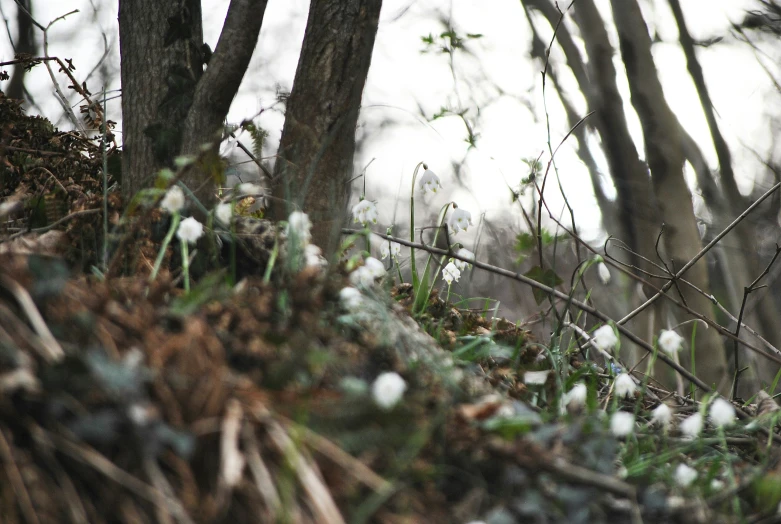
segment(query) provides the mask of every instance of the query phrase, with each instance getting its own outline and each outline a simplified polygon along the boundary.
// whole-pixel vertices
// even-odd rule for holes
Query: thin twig
[[[776,250],[771,260],[762,273],[748,286],[744,288],[744,292],[741,307],[739,312],[735,334],[736,339],[734,343],[734,368],[736,373],[733,385],[732,398],[737,397],[737,393],[740,373],[739,358],[739,336],[743,317],[748,297],[754,291],[763,286],[758,286],[759,281],[763,279],[769,272],[771,268],[781,253],[781,248],[776,243]]]
[[[673,281],[678,279],[684,274],[701,258],[709,251],[725,236],[741,222],[757,207],[766,199],[781,187],[781,182],[774,185],[753,203],[710,242],[704,247],[676,273],[671,281],[664,285],[660,291],[637,308],[617,322],[617,324],[624,324],[644,310],[656,301],[661,296],[672,287]]]
[[[102,212],[100,209],[88,209],[86,210],[76,211],[46,226],[28,230],[23,230],[13,234],[4,239],[0,237],[0,243],[12,240],[20,236],[30,233],[43,233],[55,228],[61,224],[79,216],[94,214]]]

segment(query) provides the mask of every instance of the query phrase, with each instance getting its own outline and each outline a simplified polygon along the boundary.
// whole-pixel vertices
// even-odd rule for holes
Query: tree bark
[[[187,172],[187,177],[184,181],[202,202],[209,202],[214,193],[215,174],[222,178],[222,171],[215,172],[213,166],[218,165],[218,147],[222,137],[223,124],[232,102],[248,67],[259,36],[267,3],[267,0],[235,0],[231,2],[219,40],[206,70],[195,88],[192,105],[184,122],[181,154],[197,156],[205,145],[210,145],[210,154],[211,162],[207,160],[196,169]]]
[[[164,167],[170,167],[179,151],[181,140],[180,130],[192,102],[193,92],[203,70],[200,52],[203,42],[200,0],[168,1],[152,0],[119,0],[119,21],[122,93],[123,135],[122,190],[125,197],[130,199],[141,189],[150,185],[159,170]]]
[[[34,29],[31,17],[32,11],[31,0],[19,0],[19,2],[24,8],[17,6],[17,20],[18,34],[14,49],[15,54],[22,54],[35,55],[37,51]],[[6,91],[6,95],[10,98],[22,100],[24,97],[24,80],[26,73],[26,69],[24,64],[18,64],[14,66],[13,72]]]
[[[636,0],[612,0],[613,17],[618,31],[621,53],[630,87],[632,103],[640,119],[644,135],[647,159],[651,172],[654,191],[665,226],[664,241],[674,271],[681,267],[702,248],[694,216],[691,195],[683,176],[684,157],[681,146],[680,126],[666,102],[651,53],[651,39]],[[712,330],[700,329],[697,333],[695,353],[697,375],[709,384],[714,384],[721,393],[727,393],[729,382],[723,345],[718,334]],[[677,287],[690,307],[711,317],[711,303],[703,296],[682,284]],[[705,293],[710,294],[706,261],[703,259],[689,270],[685,278]],[[683,361],[690,360],[686,354]],[[693,364],[688,361],[689,370]]]
[[[219,42],[205,72],[200,0],[120,0],[119,9],[123,126],[122,192],[128,200],[139,190],[149,186],[160,169],[172,166],[175,158],[183,154],[200,154],[202,144],[212,144],[212,153],[183,180],[206,206],[214,197],[214,179],[221,177],[221,172],[215,172],[216,146],[220,138],[218,132],[241,82],[257,42],[266,6],[266,0],[232,0]]]
[[[291,210],[298,208],[309,214],[313,224],[313,242],[321,247],[328,257],[335,252],[346,213],[355,147],[355,131],[364,87],[370,64],[382,0],[312,0],[301,53],[291,94],[287,102],[286,115],[272,186],[274,198],[273,212],[277,218],[285,218]]]

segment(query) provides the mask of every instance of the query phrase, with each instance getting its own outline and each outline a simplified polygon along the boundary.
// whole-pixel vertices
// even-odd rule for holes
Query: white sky
[[[437,210],[450,197],[477,217],[482,211],[494,219],[511,213],[507,184],[516,185],[527,172],[521,159],[540,156],[547,163],[546,129],[540,78],[541,64],[528,59],[531,33],[518,0],[481,1],[466,0],[415,2],[400,0],[385,0],[371,69],[364,96],[361,123],[369,131],[357,167],[375,159],[368,172],[367,197],[379,201],[383,221],[390,221],[400,180],[403,188],[399,211],[406,213],[412,170],[423,159],[439,174],[447,190],[455,186],[451,164],[466,154],[464,125],[454,116],[426,124],[418,112],[421,106],[429,117],[441,107],[458,105],[446,55],[422,54],[421,36],[442,31],[436,12],[449,16],[460,33],[481,33],[485,36],[470,47],[476,56],[457,55],[458,90],[472,119],[477,115],[474,103],[480,105],[478,148],[469,153],[465,167],[464,190],[438,196],[432,203]],[[731,145],[740,190],[749,192],[761,167],[749,147],[765,157],[772,143],[768,112],[778,113],[777,93],[748,46],[730,41],[698,51],[722,130]],[[309,5],[307,0],[269,1],[258,49],[228,119],[237,123],[274,104],[274,84],[291,88]],[[81,10],[50,29],[50,55],[74,58],[79,80],[95,65],[103,49],[103,31],[113,49],[110,68],[116,75],[108,89],[119,88],[118,60],[117,1],[97,0],[33,0],[37,19],[43,24],[73,9]],[[669,104],[702,147],[713,169],[717,164],[707,127],[677,41],[677,30],[666,0],[653,0],[643,4],[649,23],[663,41],[653,49]],[[574,153],[574,139],[561,148],[556,160],[568,198],[575,209],[579,227],[596,237],[599,215],[586,171]],[[722,34],[753,3],[749,0],[681,0],[694,38],[706,38]],[[28,78],[28,85],[46,116],[57,119],[61,113],[53,96],[49,76],[41,65]],[[204,0],[205,41],[215,46],[227,6],[228,0]],[[554,148],[568,130],[563,111],[553,90],[546,93]],[[274,153],[282,125],[282,116],[274,110],[265,112],[258,122],[271,133],[268,155]],[[624,78],[620,78],[635,138],[641,144],[641,132],[631,108]],[[14,57],[6,35],[0,35],[0,60]],[[585,107],[567,70],[560,74],[585,113]],[[562,205],[554,183],[545,194],[553,210]],[[6,18],[15,17],[14,0],[0,0]],[[119,100],[109,105],[110,119],[119,120]],[[605,18],[610,17],[609,0],[596,0]],[[88,85],[94,93],[101,89],[97,76]],[[393,119],[395,124],[377,128],[383,118]],[[771,58],[763,57],[766,64],[775,69]],[[496,85],[505,93],[498,98]],[[553,60],[562,56],[554,49]],[[100,6],[95,16],[93,4]]]

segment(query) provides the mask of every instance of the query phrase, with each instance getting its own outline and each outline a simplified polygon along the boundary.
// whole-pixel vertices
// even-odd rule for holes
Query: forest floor
[[[116,191],[116,179],[103,180],[104,165],[115,166],[119,155],[75,134],[58,132],[44,118],[28,117],[0,93],[0,510],[3,523],[98,522],[412,522],[777,522],[781,488],[775,402],[766,395],[737,404],[750,419],[722,425],[712,416],[713,398],[693,400],[640,380],[629,392],[617,391],[622,369],[592,357],[581,347],[558,347],[552,340],[538,341],[519,326],[484,311],[458,309],[433,292],[423,311],[413,315],[414,288],[390,277],[362,294],[360,307],[346,305],[341,290],[348,285],[352,258],[329,267],[308,267],[293,272],[275,252],[281,228],[265,220],[239,216],[243,229],[217,232],[193,251],[191,290],[185,291],[177,241],[162,247],[170,218],[156,209],[127,210]],[[402,377],[406,388],[398,401],[386,406],[375,379],[388,371]],[[669,425],[653,425],[655,410],[663,401],[674,409]],[[705,428],[687,437],[680,422],[704,414]],[[621,428],[615,411],[633,415],[629,428]],[[162,248],[162,270],[149,278]],[[111,236],[104,236],[104,207]],[[571,392],[584,385],[582,399]]]

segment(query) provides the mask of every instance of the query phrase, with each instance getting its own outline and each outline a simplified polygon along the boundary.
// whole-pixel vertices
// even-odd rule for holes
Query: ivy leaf
[[[562,283],[564,281],[551,269],[544,270],[539,266],[535,266],[526,273],[525,276],[531,279],[549,287],[554,288]],[[534,287],[532,290],[535,300],[538,305],[542,303],[548,295],[547,293]]]

